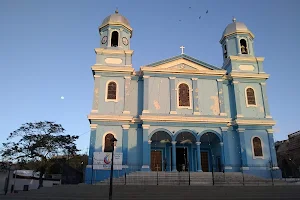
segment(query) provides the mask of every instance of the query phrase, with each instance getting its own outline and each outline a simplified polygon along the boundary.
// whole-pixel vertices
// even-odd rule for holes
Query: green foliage
[[[66,135],[62,135],[65,130],[61,125],[53,122],[45,121],[40,122],[23,124],[20,128],[12,132],[7,139],[9,142],[3,144],[2,156],[11,160],[26,160],[24,161],[36,160],[45,161],[54,156],[63,155],[67,153],[73,155],[78,151],[75,142],[79,137],[77,136]]]

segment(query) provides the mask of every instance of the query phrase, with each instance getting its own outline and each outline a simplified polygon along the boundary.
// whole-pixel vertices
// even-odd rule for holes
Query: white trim
[[[193,100],[192,92],[193,90],[190,84],[186,82],[182,81],[179,81],[181,82],[178,82],[175,90],[177,91],[177,109],[192,109],[192,98]],[[189,88],[189,96],[190,106],[179,106],[179,85],[182,84],[186,84]]]
[[[264,159],[264,147],[262,138],[258,136],[253,136],[251,137],[251,141],[252,151],[253,159]],[[256,137],[260,139],[262,151],[262,156],[255,156],[254,152],[253,139],[256,138]]]
[[[117,81],[115,80],[108,80],[106,83],[105,98],[105,102],[118,102],[119,98],[119,94],[118,96],[119,90],[119,85]],[[107,99],[108,85],[111,81],[112,82],[116,83],[116,99]]]
[[[118,32],[118,43],[117,47],[120,47],[120,36],[121,38],[120,34],[121,35],[119,30],[115,29],[112,29],[111,33],[110,34],[110,47],[113,47],[111,43],[112,37],[112,35],[114,31]]]
[[[105,136],[108,134],[112,134],[117,140],[116,134],[114,132],[110,131],[109,131],[105,133],[104,132],[102,139],[102,152],[104,152],[105,144]],[[114,148],[114,151],[116,151],[116,148]]]
[[[256,92],[254,88],[250,86],[247,86],[245,89],[245,93],[246,107],[257,107],[257,103]],[[253,90],[254,94],[255,101],[255,105],[251,105],[253,104],[249,105],[248,102],[247,89],[249,89],[249,88]]]
[[[230,166],[225,166],[225,169],[232,169],[232,167]]]

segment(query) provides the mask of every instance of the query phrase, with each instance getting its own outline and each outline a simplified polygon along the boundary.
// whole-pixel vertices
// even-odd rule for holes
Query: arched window
[[[224,54],[224,58],[227,58],[227,48],[225,44],[224,46],[224,51],[223,49]]]
[[[252,88],[248,88],[247,87],[246,92],[247,105],[256,105],[255,94],[254,89]]]
[[[112,145],[111,139],[114,137],[113,134],[109,133],[105,135],[104,150],[104,152],[112,152],[112,148],[113,150]]]
[[[254,157],[263,157],[262,145],[261,140],[260,138],[256,137],[254,137],[252,141]]]
[[[116,82],[112,81],[108,83],[107,88],[107,99],[110,100],[116,100],[117,96],[117,86]]]
[[[119,35],[117,31],[113,31],[112,33],[111,42],[111,46],[113,47],[117,47],[118,45],[118,41]]]
[[[188,107],[190,106],[190,102],[189,87],[187,84],[183,83],[181,83],[178,88],[179,100],[178,98],[179,102],[179,106],[182,107]]]
[[[244,54],[248,54],[248,52],[247,43],[245,39],[241,39],[240,41],[241,53]]]

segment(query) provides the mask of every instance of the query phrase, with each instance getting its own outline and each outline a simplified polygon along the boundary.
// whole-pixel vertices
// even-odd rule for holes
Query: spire
[[[118,8],[116,8],[115,13],[118,14],[119,13]]]
[[[236,18],[234,17],[233,16],[232,22],[236,23],[234,22],[236,22]]]

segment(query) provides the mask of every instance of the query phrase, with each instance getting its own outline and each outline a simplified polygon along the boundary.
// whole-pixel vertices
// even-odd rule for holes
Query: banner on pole
[[[108,170],[112,169],[111,168],[111,161],[112,153],[110,152],[94,152],[93,159],[93,169]],[[114,153],[114,161],[113,159],[114,165],[114,170],[122,170],[122,161],[123,153]]]

